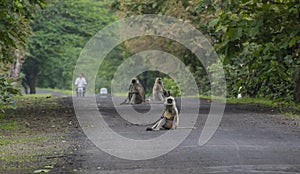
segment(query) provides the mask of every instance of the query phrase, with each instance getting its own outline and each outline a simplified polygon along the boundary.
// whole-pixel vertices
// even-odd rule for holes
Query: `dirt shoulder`
[[[80,131],[74,114],[73,105],[69,102],[65,102],[64,98],[42,97],[33,99],[20,101],[18,101],[20,106],[15,110],[9,109],[5,109],[5,113],[0,113],[0,173],[40,173],[50,171],[57,167],[62,168],[67,163],[71,163],[69,159],[73,155],[77,148],[77,144],[76,139],[70,138],[74,134]]]

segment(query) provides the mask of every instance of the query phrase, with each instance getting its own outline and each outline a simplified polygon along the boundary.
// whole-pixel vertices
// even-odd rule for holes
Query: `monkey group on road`
[[[155,122],[153,126],[146,129],[148,131],[156,131],[164,129],[168,130],[169,129],[175,129],[178,127],[179,123],[179,118],[178,111],[174,97],[171,96],[169,91],[164,88],[163,82],[161,77],[157,77],[153,86],[152,93],[153,97],[153,101],[159,101],[164,102],[164,108],[163,113],[161,117],[158,121]],[[129,89],[128,96],[122,104],[140,104],[145,103],[145,91],[143,87],[137,78],[133,78],[130,85]]]

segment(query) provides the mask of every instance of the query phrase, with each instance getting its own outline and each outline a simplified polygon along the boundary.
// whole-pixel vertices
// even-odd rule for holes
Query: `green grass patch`
[[[299,115],[300,108],[300,104],[298,104],[292,101],[289,102],[285,101],[272,100],[264,98],[256,98],[244,97],[239,99],[235,98],[229,98],[227,99],[227,103],[238,104],[238,103],[247,104],[258,104],[275,108],[277,108],[283,113],[287,113],[287,115]]]
[[[127,97],[128,95],[128,93],[115,93],[112,95],[116,96],[121,97]]]
[[[49,138],[45,136],[36,136],[30,137],[16,136],[18,137],[12,136],[14,137],[8,136],[0,136],[0,173],[2,169],[3,170],[7,170],[11,171],[16,170],[22,168],[22,170],[29,169],[32,163],[33,163],[38,160],[38,157],[49,154],[52,154],[56,149],[52,147],[46,147],[42,149],[36,149],[39,147],[38,144],[42,144],[45,142],[49,141]],[[17,167],[13,164],[18,164],[18,167]]]
[[[289,103],[280,102],[264,98],[253,98],[249,97],[237,98],[223,98],[215,96],[206,96],[200,95],[199,98],[211,99],[216,100],[220,100],[225,101],[226,99],[226,103],[233,104],[259,104],[271,107],[278,107],[280,105],[291,106],[291,104]],[[296,108],[300,109],[300,105],[297,106],[297,104],[293,103],[292,105],[296,106],[295,107]]]
[[[284,115],[293,119],[294,119],[299,122],[300,120],[300,116],[299,112],[284,112]]]
[[[13,139],[10,137],[4,136],[0,136],[0,146],[8,146],[19,143],[26,143],[43,142],[49,140],[49,138],[44,136],[30,137],[20,137]]]
[[[278,106],[278,102],[275,102],[271,100],[263,98],[256,98],[244,97],[242,98],[227,98],[227,103],[236,104],[240,103],[245,104],[259,104],[272,107],[276,107]]]
[[[33,99],[44,98],[52,96],[51,94],[31,94],[29,95],[23,95],[15,96],[15,100],[22,99]]]
[[[18,122],[9,120],[2,120],[4,119],[0,120],[0,130],[8,131],[12,131],[17,130],[24,128],[24,126],[19,124]],[[1,139],[0,142],[1,144]]]
[[[242,98],[226,98],[226,103],[231,104],[258,104],[263,106],[267,106],[269,107],[278,109],[281,113],[289,117],[292,117],[297,119],[300,120],[300,104],[298,104],[292,101],[288,102],[287,101],[283,101],[273,100],[265,98],[258,98],[244,97]],[[225,101],[225,99],[220,97],[210,96],[198,96],[199,98],[203,98],[208,99]]]
[[[16,103],[17,108],[30,107],[34,107],[47,105],[47,103],[55,101],[58,97],[53,96],[50,94],[30,94],[32,95],[27,95],[17,96],[14,98]]]
[[[14,99],[16,107],[16,108],[33,107],[39,107],[44,106],[49,108],[53,108],[53,106],[58,106],[56,102],[59,97],[55,96],[53,96],[50,94],[32,94],[28,95],[25,95],[15,96]],[[8,110],[14,109],[12,105],[3,105],[5,106],[0,105],[0,118],[4,118],[7,113],[5,112]]]
[[[60,89],[54,88],[55,89],[49,88],[37,88],[37,90],[43,90],[56,92],[61,93],[68,95],[72,95],[74,92],[71,90],[64,89]]]

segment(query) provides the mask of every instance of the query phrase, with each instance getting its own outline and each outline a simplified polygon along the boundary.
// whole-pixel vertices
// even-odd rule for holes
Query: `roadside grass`
[[[2,135],[0,137],[0,172],[5,171],[9,173],[14,171],[18,171],[22,170],[22,173],[30,173],[33,169],[34,164],[40,163],[44,155],[45,156],[51,156],[55,150],[55,152],[60,151],[54,146],[57,146],[53,142],[54,139],[58,139],[55,141],[59,141],[59,138],[51,138],[48,136],[42,135],[37,132],[33,132],[28,128],[21,124],[21,119],[19,120],[20,122],[13,120],[15,121],[6,120],[4,124],[3,119],[0,119],[1,122],[0,125],[1,126],[0,131]],[[48,164],[48,162],[44,164]]]
[[[0,130],[7,131],[12,131],[20,129],[23,129],[24,127],[24,126],[19,124],[18,122],[14,120],[10,120],[2,119],[0,117]],[[2,142],[1,143],[2,138],[1,140],[0,138],[0,146]],[[1,135],[0,137],[1,138]]]
[[[35,94],[31,95],[16,96],[15,99],[17,107],[14,111],[10,105],[2,109],[4,112],[0,111],[0,173],[33,173],[33,171],[43,167],[44,166],[53,166],[56,164],[62,163],[63,158],[56,158],[56,156],[62,156],[67,153],[71,153],[69,151],[70,144],[65,139],[68,129],[65,123],[69,124],[68,117],[62,116],[69,113],[69,111],[65,110],[69,108],[62,108],[59,102],[59,98],[48,94]]]
[[[268,99],[262,98],[256,98],[245,97],[241,98],[227,98],[226,102],[232,104],[258,104],[267,106],[272,107],[277,107],[278,103]]]
[[[269,100],[271,99],[261,98],[255,98],[245,97],[243,98],[238,99],[236,98],[231,98],[227,99],[228,104],[229,103],[236,104],[240,103],[245,104],[258,104],[275,108],[280,109],[278,110],[288,116],[292,116],[292,115],[300,117],[300,104],[298,104],[292,101],[286,102],[288,101]]]
[[[38,107],[45,106],[53,106],[48,104],[50,103],[48,102],[55,102],[55,101],[58,97],[53,96],[50,94],[32,94],[28,95],[16,96],[15,99],[17,108],[31,107],[35,107],[40,106]]]
[[[36,106],[46,105],[44,104],[49,101],[53,101],[58,98],[49,94],[31,94],[29,95],[18,95],[13,98],[15,102],[16,107],[19,108],[31,106],[35,107]],[[1,105],[0,116],[0,117],[6,114],[2,114],[6,112],[4,111],[8,109],[13,109],[13,106],[11,105]]]
[[[265,98],[255,98],[247,97],[244,97],[240,98],[226,98],[226,103],[231,104],[256,104],[269,107],[272,108],[280,110],[278,111],[280,112],[286,116],[294,118],[298,120],[300,120],[300,104],[298,104],[292,101],[286,102],[288,101],[283,101],[273,100]],[[225,99],[223,98],[213,96],[209,96],[199,95],[201,96],[197,96],[197,97],[206,99],[215,100],[225,101]]]
[[[0,147],[3,146],[4,146],[8,145],[13,144],[15,145],[19,143],[34,142],[43,142],[49,140],[49,138],[47,137],[42,136],[32,137],[22,137],[18,139],[11,139],[11,137],[7,136],[0,136]],[[3,150],[2,148],[1,150]]]
[[[127,97],[128,95],[128,93],[115,93],[112,95],[116,96],[121,97]]]
[[[74,92],[71,90],[59,89],[55,88],[51,89],[53,88],[37,88],[37,90],[47,90],[56,92],[63,93],[67,95],[72,95]]]

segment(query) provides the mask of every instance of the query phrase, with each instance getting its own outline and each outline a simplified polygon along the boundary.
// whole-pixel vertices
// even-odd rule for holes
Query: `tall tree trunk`
[[[16,82],[14,86],[15,88],[17,87],[17,83],[20,77],[21,67],[22,69],[22,64],[24,59],[25,53],[22,49],[16,49],[15,52],[16,60],[15,62],[11,64],[10,71],[10,77],[14,78],[13,79],[15,83]]]
[[[294,98],[295,102],[300,103],[300,66],[296,75],[295,82],[294,94]]]

